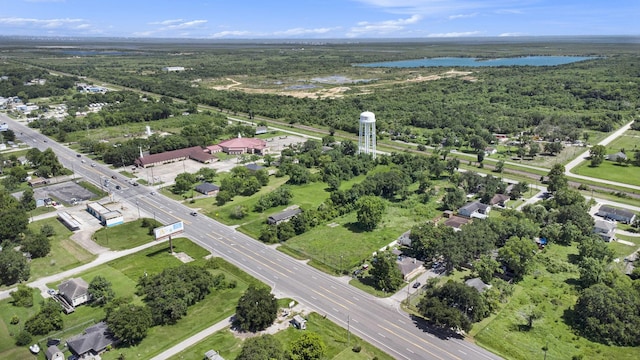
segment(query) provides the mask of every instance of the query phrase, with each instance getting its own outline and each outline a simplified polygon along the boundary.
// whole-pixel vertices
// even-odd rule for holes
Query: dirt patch
[[[194,259],[187,254],[183,252],[179,252],[177,253],[173,253],[173,256],[179,259],[181,262],[186,263],[194,261]]]

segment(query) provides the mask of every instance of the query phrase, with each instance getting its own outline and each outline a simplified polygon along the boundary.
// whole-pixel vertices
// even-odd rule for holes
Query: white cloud
[[[476,10],[493,11],[499,11],[502,9],[511,9],[510,11],[516,12],[518,8],[525,6],[531,3],[539,2],[541,0],[352,0],[375,8],[379,8],[389,13],[400,14],[419,14],[425,16],[432,16],[436,15],[445,16],[450,16]]]
[[[511,37],[524,36],[528,35],[525,33],[514,32],[512,33],[504,33],[497,35],[500,37]]]
[[[435,33],[427,35],[427,37],[433,38],[438,37],[466,37],[479,35],[482,33],[478,31],[471,31],[469,32],[459,32],[439,33]]]
[[[184,22],[184,19],[169,19],[171,20],[166,20],[154,22],[151,22],[148,24],[153,25],[164,25],[162,26],[172,25],[178,23]]]
[[[167,26],[167,29],[181,29],[198,27],[201,25],[205,24],[209,21],[207,20],[192,20],[194,21],[190,21],[178,23]]]
[[[23,18],[0,18],[0,25],[19,26],[25,26],[43,28],[58,28],[73,25],[71,24],[83,23],[86,21],[82,19],[72,19],[68,18],[60,19],[45,19]]]
[[[338,29],[336,28],[318,28],[312,29],[299,28],[295,28],[282,31],[277,31],[272,34],[278,36],[296,36],[308,34],[325,34],[329,32]]]
[[[451,15],[448,17],[450,20],[466,18],[470,18],[474,17],[478,15],[478,13],[473,13],[469,14],[461,14]]]
[[[224,31],[212,34],[211,37],[214,38],[234,37],[238,37],[251,36],[252,34],[251,32],[247,31],[232,31],[228,30],[230,31]]]
[[[399,19],[376,22],[370,22],[364,21],[357,23],[357,26],[352,27],[347,35],[352,37],[360,35],[385,35],[400,31],[406,28],[406,26],[418,23],[421,20],[422,16],[413,14],[411,17],[404,19]]]

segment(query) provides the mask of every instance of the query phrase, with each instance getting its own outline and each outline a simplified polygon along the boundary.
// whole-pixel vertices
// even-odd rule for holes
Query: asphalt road
[[[0,113],[0,118],[8,123],[18,138],[43,151],[49,147],[55,151],[62,164],[96,185],[101,186],[102,179],[114,175],[119,179],[111,180],[112,186],[119,185],[123,188],[115,193],[116,197],[132,206],[137,206],[148,214],[153,214],[159,222],[167,224],[182,220],[185,224],[185,236],[215,254],[224,258],[255,277],[272,286],[273,292],[277,297],[290,297],[332,320],[339,325],[398,359],[499,359],[501,358],[463,339],[440,332],[398,309],[397,302],[390,299],[379,299],[294,259],[229,227],[204,216],[190,216],[191,209],[159,194],[151,195],[153,189],[143,186],[131,187],[117,172],[99,164],[93,167],[87,158],[83,164],[77,153]]]

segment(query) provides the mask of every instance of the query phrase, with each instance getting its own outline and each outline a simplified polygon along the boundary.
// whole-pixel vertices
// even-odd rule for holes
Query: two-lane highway
[[[222,257],[272,287],[275,295],[290,297],[328,318],[398,359],[499,359],[499,357],[463,339],[443,337],[441,333],[431,331],[416,322],[407,314],[398,309],[397,304],[387,299],[379,299],[315,269],[208,217],[190,215],[192,209],[159,194],[151,195],[153,189],[143,186],[134,187],[119,181],[122,188],[118,193],[120,200],[131,206],[137,206],[148,214],[153,214],[158,221],[167,224],[181,220],[185,222],[185,236],[215,254]],[[100,164],[94,167],[87,161],[82,163],[75,152],[6,117],[6,120],[19,138],[43,150],[51,146],[63,164],[99,187],[103,177],[118,176],[116,172]],[[345,341],[348,334],[345,329]]]

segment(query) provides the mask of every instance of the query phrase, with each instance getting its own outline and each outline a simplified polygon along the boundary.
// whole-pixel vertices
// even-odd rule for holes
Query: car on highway
[[[112,179],[116,179],[118,178],[114,175],[112,175],[111,177]]]
[[[154,195],[157,193],[153,191],[149,193],[151,194],[149,195]]]
[[[119,189],[120,191],[121,187],[120,185],[116,185],[115,187],[118,191]]]
[[[92,167],[96,167],[96,163],[92,163],[91,166]]]
[[[136,182],[135,182],[131,185],[135,186],[139,186],[140,185]]]
[[[46,143],[47,141],[45,138],[44,142]]]
[[[189,215],[193,216],[197,216],[197,212],[195,211],[193,211],[189,213],[191,214]]]
[[[81,154],[76,154],[76,157],[80,158],[81,156]]]

